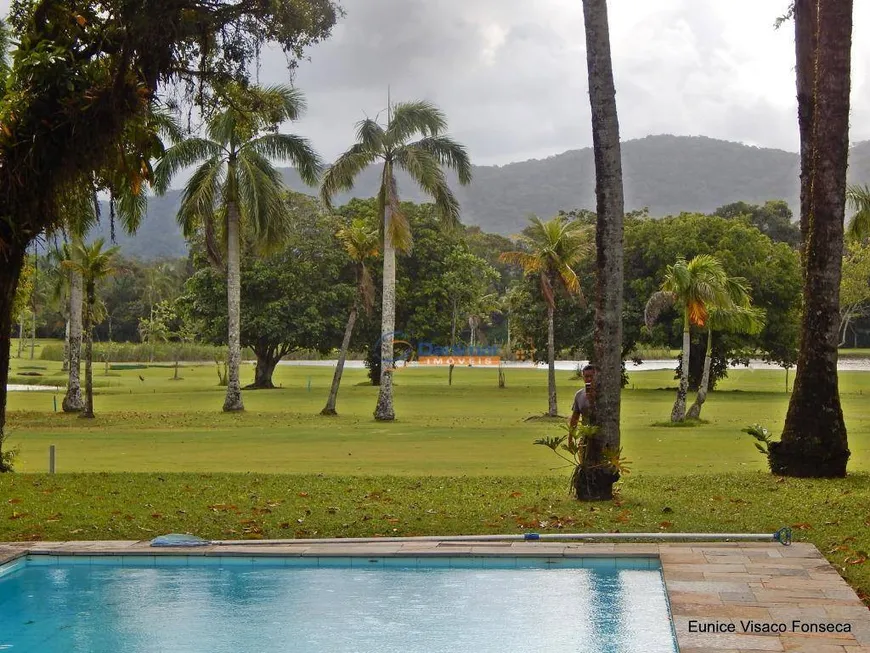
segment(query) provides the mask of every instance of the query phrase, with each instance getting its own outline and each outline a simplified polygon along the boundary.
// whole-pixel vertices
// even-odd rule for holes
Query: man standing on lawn
[[[584,387],[575,394],[572,410],[572,414],[569,421],[569,428],[568,445],[572,446],[575,430],[582,416],[583,423],[587,423],[594,403],[596,398],[596,386],[598,367],[593,364],[587,364],[582,371],[584,382]]]

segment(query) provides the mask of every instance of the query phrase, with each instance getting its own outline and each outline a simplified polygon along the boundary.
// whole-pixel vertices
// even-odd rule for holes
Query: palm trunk
[[[802,477],[844,477],[850,453],[838,390],[837,351],[839,295],[842,267],[843,229],[849,136],[851,50],[853,0],[798,0],[795,5],[798,109],[801,140],[801,218],[804,309],[802,313],[800,346],[795,379],[781,441],[770,446],[769,459],[772,471],[777,474]]]
[[[84,309],[83,327],[83,331],[85,350],[85,400],[84,407],[80,415],[83,418],[94,418],[93,393],[93,375],[92,371],[93,355],[93,309],[95,302],[95,282],[89,279],[86,284],[86,301]]]
[[[684,307],[684,324],[681,367],[679,386],[676,399],[672,411],[671,422],[682,422],[685,418],[689,376],[690,336],[690,327],[688,313],[688,307]]]
[[[25,248],[16,249],[12,245],[5,251],[0,251],[0,473],[11,471],[11,465],[7,463],[3,453],[3,448],[6,438],[5,427],[10,358],[11,354],[11,339],[13,324],[12,305],[14,301],[20,275],[24,264]]]
[[[555,357],[554,336],[554,307],[548,303],[547,313],[548,317],[548,416],[554,417],[558,416],[555,369],[554,362]]]
[[[350,343],[354,327],[357,317],[357,308],[355,304],[352,308],[348,318],[337,363],[334,374],[330,391],[326,405],[321,412],[322,415],[335,415],[337,396]]]
[[[507,328],[506,355],[510,361],[512,359],[511,342],[511,324],[510,315],[507,318]]]
[[[223,407],[224,412],[244,410],[240,382],[241,349],[240,343],[240,217],[237,204],[232,201],[227,204],[227,296],[228,318],[228,380],[226,397]]]
[[[374,414],[375,419],[379,421],[391,421],[395,419],[393,402],[392,379],[394,364],[394,348],[393,344],[395,327],[396,254],[391,235],[391,215],[392,211],[388,201],[384,213],[384,252],[383,275],[382,310],[381,363],[381,380],[376,408]]]
[[[687,412],[687,418],[695,419],[699,419],[701,410],[707,396],[709,385],[711,362],[712,340],[712,329],[708,328],[708,334],[702,377],[696,398],[694,402]]]
[[[23,311],[19,316],[18,332],[19,330],[18,339],[17,358],[23,358],[24,336],[24,316]]]
[[[63,355],[62,372],[68,372],[69,368],[69,355],[70,347],[69,349],[70,337],[70,320],[67,318],[65,328],[65,334],[63,351]]]
[[[457,306],[455,297],[452,302],[452,311],[451,334],[450,353],[451,357],[448,372],[448,385],[452,387],[452,379],[454,368],[453,357],[456,339]]]
[[[35,306],[31,308],[31,318],[30,341],[30,360],[34,360],[35,356],[36,325],[36,315]]]
[[[70,312],[69,323],[70,327],[69,346],[69,362],[67,391],[62,402],[62,408],[64,412],[80,412],[84,405],[81,392],[80,378],[81,366],[82,322],[83,295],[82,276],[80,272],[73,270],[71,274],[69,302],[70,302]]]
[[[606,463],[606,456],[620,451],[620,411],[622,380],[622,319],[624,266],[623,262],[624,198],[619,127],[612,68],[606,0],[583,0],[591,112],[596,175],[597,222],[596,229],[596,278],[597,282],[594,345],[596,362],[600,369],[597,376],[595,397],[591,412],[591,423],[600,430],[589,442],[576,489],[578,498],[586,500],[607,500],[613,497],[613,486],[620,477],[619,471]]]

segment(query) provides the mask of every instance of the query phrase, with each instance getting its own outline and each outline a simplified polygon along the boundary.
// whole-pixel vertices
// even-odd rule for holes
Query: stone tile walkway
[[[870,653],[870,611],[814,546],[798,542],[788,547],[773,543],[601,544],[542,542],[430,542],[245,544],[182,548],[150,548],[147,542],[119,541],[84,541],[1,544],[0,565],[28,553],[58,555],[183,555],[343,557],[349,556],[406,557],[452,556],[647,557],[660,559],[681,653],[745,653],[767,651],[822,653]]]

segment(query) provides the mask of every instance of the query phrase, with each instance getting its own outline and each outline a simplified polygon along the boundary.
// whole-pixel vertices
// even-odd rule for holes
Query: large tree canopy
[[[266,41],[278,42],[295,60],[306,46],[328,36],[339,10],[333,0],[46,0],[14,0],[8,22],[18,43],[0,87],[0,447],[4,434],[12,303],[28,243],[61,220],[63,198],[78,189],[111,185],[121,178],[134,190],[151,179],[150,158],[155,154],[157,125],[149,122],[160,87],[177,81],[186,96],[208,109],[211,99],[230,79],[246,82],[256,54]]]

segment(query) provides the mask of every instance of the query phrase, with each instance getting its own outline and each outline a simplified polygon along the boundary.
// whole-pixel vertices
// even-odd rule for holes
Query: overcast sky
[[[329,40],[311,49],[311,61],[301,65],[295,81],[308,97],[309,112],[294,130],[311,138],[326,158],[332,159],[353,141],[353,124],[365,115],[374,116],[386,106],[386,87],[390,83],[394,100],[424,98],[434,101],[447,113],[451,134],[467,145],[476,164],[500,164],[545,156],[592,145],[581,0],[343,0],[347,14]],[[796,151],[798,143],[795,95],[793,22],[776,31],[773,22],[787,8],[788,0],[609,0],[612,47],[622,139],[658,134],[701,135]],[[852,141],[870,139],[870,83],[867,63],[870,56],[870,1],[855,2]],[[278,81],[282,74],[270,63],[260,80]]]
[[[450,133],[468,147],[475,164],[499,164],[547,156],[591,144],[582,8],[579,0],[340,0],[347,13],[327,41],[310,49],[310,61],[301,63],[294,83],[305,92],[309,108],[305,118],[287,129],[308,137],[329,161],[353,142],[355,122],[366,116],[374,116],[385,109],[388,83],[395,101],[428,98],[447,112]],[[624,140],[656,134],[702,135],[797,152],[798,144],[795,99],[793,23],[775,31],[772,25],[789,0],[609,0],[612,45],[621,131]],[[870,1],[856,0],[853,43],[852,142],[870,139],[870,83],[867,63],[870,56]],[[264,83],[289,81],[281,53],[271,52],[264,56],[260,79]],[[8,9],[8,0],[0,0],[0,9]]]

